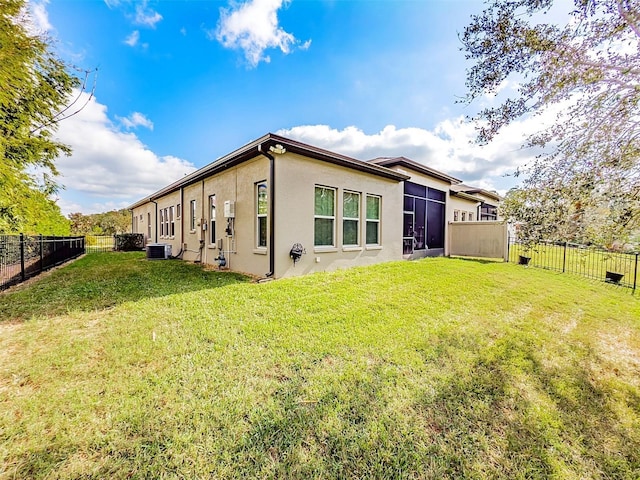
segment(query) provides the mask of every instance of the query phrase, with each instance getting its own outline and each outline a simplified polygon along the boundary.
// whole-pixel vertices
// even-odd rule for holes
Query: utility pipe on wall
[[[155,204],[155,232],[154,234],[155,238],[154,243],[157,243],[158,241],[158,206],[157,202],[151,199],[150,198],[150,202]]]

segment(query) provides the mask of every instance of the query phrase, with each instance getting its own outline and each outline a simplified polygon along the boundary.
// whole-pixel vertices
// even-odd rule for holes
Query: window
[[[181,205],[182,204],[178,203],[176,209],[176,218],[179,219],[181,218]]]
[[[256,246],[259,248],[267,248],[267,231],[268,199],[267,184],[265,180],[256,184]]]
[[[174,205],[169,208],[169,212],[170,232],[170,236],[173,237],[175,236],[175,221],[174,219],[175,209]]]
[[[334,246],[335,218],[335,195],[336,191],[335,188],[315,186],[314,230],[314,246]]]
[[[470,221],[474,221],[474,214],[473,212],[469,212],[468,215],[468,220]]]
[[[162,209],[160,209],[160,237],[164,237],[164,210]]]
[[[196,225],[196,200],[191,200],[190,203],[190,229],[191,231],[195,231]]]
[[[147,214],[147,220],[148,238],[150,239],[152,234],[151,219],[151,214],[149,211]]]
[[[380,244],[380,206],[381,198],[377,196],[366,195],[366,243],[369,245],[375,245]]]
[[[216,195],[214,194],[209,196],[210,214],[210,244],[215,246],[216,238]]]
[[[460,211],[458,210],[454,210],[454,216],[453,220],[456,222],[460,220]]]
[[[165,225],[164,229],[165,235],[167,238],[170,234],[169,223],[169,209],[168,207],[164,209],[164,217]]]
[[[354,246],[359,245],[359,230],[360,208],[360,194],[358,193],[345,191],[343,194],[343,245]]]
[[[466,212],[463,211],[461,214],[461,221],[466,221]]]

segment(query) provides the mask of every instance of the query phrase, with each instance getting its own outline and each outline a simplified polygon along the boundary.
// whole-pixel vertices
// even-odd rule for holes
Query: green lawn
[[[0,296],[0,478],[545,478],[640,478],[640,301],[627,289],[562,274],[510,264],[442,258],[393,263],[258,284],[238,275],[213,271],[178,261],[146,261],[140,253],[103,253],[85,257],[36,281]]]

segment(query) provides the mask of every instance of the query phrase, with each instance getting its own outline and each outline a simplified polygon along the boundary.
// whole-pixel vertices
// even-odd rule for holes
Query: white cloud
[[[124,41],[124,43],[132,47],[136,46],[140,38],[140,34],[138,30],[134,30]]]
[[[134,112],[127,117],[120,117],[116,116],[120,123],[128,130],[140,126],[153,130],[154,125],[152,121],[148,119],[145,115],[139,112]]]
[[[544,122],[551,118],[549,113],[545,118],[535,117],[515,122],[507,127],[490,144],[482,146],[475,143],[476,131],[473,125],[467,122],[462,117],[440,121],[432,131],[416,127],[398,128],[393,125],[387,125],[379,133],[367,134],[357,127],[350,126],[340,130],[324,125],[307,125],[279,130],[278,134],[362,160],[367,160],[379,157],[392,157],[403,156],[482,188],[496,189],[502,193],[514,183],[513,179],[506,180],[505,176],[510,175],[518,168],[532,161],[538,152],[520,148],[526,136],[540,129]]]
[[[56,164],[61,174],[60,182],[67,188],[60,192],[61,205],[65,206],[67,195],[84,196],[82,207],[73,209],[76,211],[94,211],[94,204],[104,205],[108,202],[115,202],[114,205],[124,206],[157,190],[195,170],[194,164],[174,156],[159,156],[144,145],[134,133],[124,132],[111,122],[107,114],[107,107],[99,103],[93,97],[80,113],[61,122],[57,134],[59,140],[71,146],[73,152],[71,156],[58,158]],[[89,96],[83,92],[79,104],[85,103]],[[73,206],[78,206],[78,199]]]
[[[156,24],[164,18],[159,13],[148,7],[148,0],[143,0],[142,2],[137,4],[135,12],[135,23],[149,27],[155,28]]]
[[[48,13],[46,9],[49,2],[49,0],[32,0],[28,2],[27,7],[29,14],[25,24],[28,32],[33,35],[40,35],[48,32],[53,29],[48,17]]]
[[[208,34],[211,39],[215,38],[226,48],[243,50],[246,59],[251,67],[256,67],[260,61],[270,62],[270,57],[264,54],[265,50],[271,48],[278,48],[285,54],[290,53],[293,46],[300,42],[292,34],[287,32],[279,26],[277,11],[283,6],[283,0],[249,0],[226,9],[220,8],[220,18],[216,31]],[[301,45],[303,49],[308,49],[310,45],[310,40]]]

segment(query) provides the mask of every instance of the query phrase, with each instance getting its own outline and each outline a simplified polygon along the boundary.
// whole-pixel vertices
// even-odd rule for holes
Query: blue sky
[[[72,156],[57,160],[66,189],[59,193],[59,204],[65,214],[75,211],[89,213],[121,208],[258,137],[271,131],[363,160],[379,156],[405,156],[482,187],[505,192],[516,180],[505,176],[532,156],[518,149],[527,121],[517,122],[493,144],[483,148],[473,144],[474,128],[462,120],[495,99],[488,97],[469,107],[455,102],[465,94],[465,60],[458,37],[472,14],[482,11],[481,1],[451,0],[249,0],[226,1],[198,0],[144,1],[114,0],[32,0],[33,23],[54,38],[59,55],[82,69],[99,69],[93,99],[83,93],[78,104],[89,101],[83,111],[60,124],[57,136],[75,150]]]

